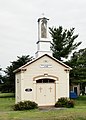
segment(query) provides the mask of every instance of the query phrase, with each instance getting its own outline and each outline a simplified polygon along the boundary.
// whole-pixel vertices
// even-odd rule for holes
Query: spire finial
[[[43,12],[42,14],[43,18],[45,15]]]

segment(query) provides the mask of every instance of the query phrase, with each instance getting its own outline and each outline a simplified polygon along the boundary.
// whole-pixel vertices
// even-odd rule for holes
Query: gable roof
[[[12,72],[16,73],[22,70],[26,70],[24,68],[29,65],[35,62],[45,56],[46,56],[60,64],[65,67],[69,70],[73,69],[72,68],[65,64],[61,61],[59,61],[59,60],[55,58],[50,56],[51,55],[46,54],[42,55],[42,56],[35,59],[29,62],[15,70]]]

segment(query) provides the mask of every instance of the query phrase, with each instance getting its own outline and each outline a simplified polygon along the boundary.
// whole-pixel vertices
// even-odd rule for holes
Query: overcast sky
[[[49,21],[49,25],[50,27],[54,26],[58,27],[59,26],[63,26],[63,28],[68,29],[74,27],[75,27],[75,34],[79,34],[77,41],[82,41],[82,45],[78,48],[85,48],[86,46],[86,0],[0,0],[0,67],[2,67],[4,69],[8,66],[10,65],[10,61],[13,61],[17,59],[17,56],[28,55],[28,54],[31,56],[35,56],[36,48],[36,43],[38,39],[37,30],[37,19],[40,18],[42,13],[45,13],[45,16],[50,19]]]

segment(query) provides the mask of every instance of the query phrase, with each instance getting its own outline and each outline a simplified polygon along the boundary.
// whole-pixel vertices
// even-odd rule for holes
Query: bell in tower
[[[43,55],[43,54],[47,54],[52,55],[50,48],[51,44],[51,42],[48,37],[48,29],[47,24],[49,19],[48,19],[44,17],[43,18],[39,18],[38,21],[38,35],[37,48],[36,57],[39,57]]]

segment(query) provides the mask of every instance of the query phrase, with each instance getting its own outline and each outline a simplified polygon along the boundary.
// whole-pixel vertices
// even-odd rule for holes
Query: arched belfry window
[[[46,78],[44,79],[40,79],[35,82],[38,83],[54,83],[56,81],[52,79],[48,79]]]
[[[43,18],[41,22],[42,22],[41,25],[41,38],[47,38],[47,19],[45,18]]]

